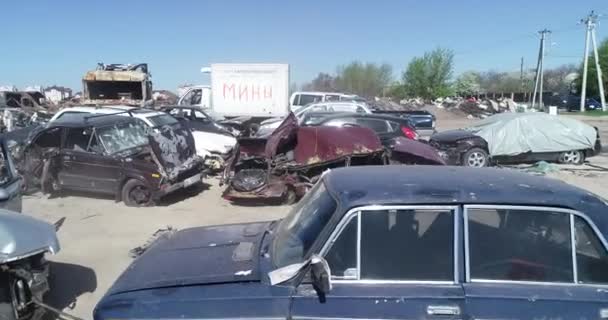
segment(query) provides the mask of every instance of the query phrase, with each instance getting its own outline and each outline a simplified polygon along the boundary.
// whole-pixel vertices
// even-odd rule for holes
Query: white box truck
[[[212,64],[210,68],[206,68],[211,75],[211,86],[205,85],[196,85],[185,88],[178,101],[178,105],[191,106],[196,106],[209,111],[216,115],[231,118],[250,119],[255,123],[267,118],[285,116],[289,111],[289,64]]]
[[[289,112],[289,64],[211,64],[211,101],[212,109],[217,113],[228,117],[235,116],[270,117],[283,116]]]

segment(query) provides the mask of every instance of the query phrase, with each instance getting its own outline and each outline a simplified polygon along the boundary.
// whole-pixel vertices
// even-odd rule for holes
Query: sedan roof
[[[324,180],[327,187],[338,200],[343,208],[342,212],[354,207],[373,205],[439,205],[490,204],[557,207],[577,210],[588,215],[608,239],[608,203],[597,195],[573,186],[559,180],[536,176],[510,169],[457,167],[443,166],[412,166],[390,165],[388,166],[362,166],[333,169],[325,176]]]

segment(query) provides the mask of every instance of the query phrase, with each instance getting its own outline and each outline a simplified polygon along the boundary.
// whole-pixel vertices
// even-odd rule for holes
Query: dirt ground
[[[179,229],[197,226],[278,219],[288,213],[289,207],[283,206],[269,207],[263,206],[250,207],[234,206],[220,197],[222,189],[214,178],[210,178],[207,184],[195,194],[186,195],[180,194],[168,198],[161,206],[152,208],[130,208],[109,198],[93,198],[74,195],[51,199],[39,195],[29,196],[24,199],[24,212],[50,222],[54,222],[63,217],[67,219],[58,234],[62,249],[56,256],[48,257],[53,263],[52,291],[48,297],[48,301],[51,305],[86,319],[92,319],[92,309],[113,282],[132,260],[128,255],[129,250],[145,243],[155,231],[171,226]],[[568,167],[559,165],[560,170],[547,175],[586,189],[608,199],[608,171],[589,166]],[[438,129],[443,130],[464,127],[473,121],[445,110],[435,109]],[[596,118],[579,118],[599,128],[603,138],[608,140],[608,116],[606,119]],[[590,159],[590,163],[608,169],[608,152]]]

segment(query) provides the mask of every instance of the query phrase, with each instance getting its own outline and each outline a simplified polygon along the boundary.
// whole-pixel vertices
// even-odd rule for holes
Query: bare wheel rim
[[[134,202],[137,204],[144,204],[148,202],[149,202],[151,196],[149,191],[146,187],[142,186],[137,186],[133,188],[132,188],[130,192],[129,193],[129,198]]]
[[[577,163],[581,160],[580,159],[581,156],[579,151],[567,151],[569,152],[564,152],[562,155],[563,162],[568,163]]]
[[[485,165],[486,159],[484,155],[480,152],[473,152],[471,153],[470,153],[467,159],[467,162],[468,166],[473,167],[482,167]]]

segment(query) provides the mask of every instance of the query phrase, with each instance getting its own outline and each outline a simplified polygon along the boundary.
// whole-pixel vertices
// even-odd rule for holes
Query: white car
[[[95,114],[122,114],[135,117],[141,120],[149,127],[156,127],[165,125],[169,125],[179,122],[175,118],[164,112],[136,107],[126,106],[116,106],[90,107],[83,106],[79,107],[71,107],[62,109],[51,118],[50,122],[76,114],[88,113]],[[236,144],[236,139],[227,135],[198,131],[193,131],[192,133],[195,143],[197,155],[205,159],[205,163],[213,167],[222,166],[215,160],[219,157],[222,158],[222,156],[228,154]]]
[[[372,113],[370,109],[364,104],[351,102],[327,102],[323,103],[316,103],[310,104],[292,111],[298,120],[302,120],[307,113],[314,112],[331,112],[342,113],[346,112],[361,113]],[[260,127],[258,131],[258,135],[264,135],[270,133],[282,123],[284,117],[277,118],[272,118],[261,122]]]

